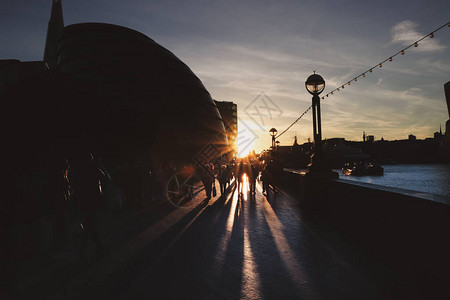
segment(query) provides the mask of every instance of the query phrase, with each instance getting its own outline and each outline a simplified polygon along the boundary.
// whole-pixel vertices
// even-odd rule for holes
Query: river
[[[339,174],[339,178],[344,179],[398,188],[447,196],[450,196],[450,165],[436,164],[420,164],[416,165],[383,165],[384,171],[384,176],[351,176],[343,175],[341,170],[336,170]]]

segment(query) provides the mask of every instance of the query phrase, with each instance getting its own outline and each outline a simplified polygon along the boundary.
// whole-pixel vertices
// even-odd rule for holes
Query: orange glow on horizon
[[[238,132],[237,143],[236,142],[238,152],[236,157],[242,158],[248,155],[251,150],[252,152],[255,147],[255,142],[257,138],[257,136],[253,131],[253,130],[247,125],[253,123],[251,122],[245,122],[245,124],[242,120],[238,125],[240,129],[239,130]]]
[[[247,152],[238,152],[237,155],[238,158],[244,158],[248,156],[253,150],[252,148],[251,150],[250,150]]]

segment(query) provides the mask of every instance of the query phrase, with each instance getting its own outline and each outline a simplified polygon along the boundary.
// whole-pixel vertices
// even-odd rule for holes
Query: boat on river
[[[379,165],[378,165],[371,163],[357,163],[351,164],[347,163],[342,169],[342,173],[345,175],[362,176],[368,175],[375,176],[382,176],[384,173],[384,169]]]

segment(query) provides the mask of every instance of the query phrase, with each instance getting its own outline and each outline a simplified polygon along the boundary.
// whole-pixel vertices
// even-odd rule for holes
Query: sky
[[[120,25],[140,31],[171,51],[189,66],[200,79],[215,100],[235,102],[238,106],[239,128],[238,145],[242,153],[254,149],[258,152],[269,147],[271,142],[269,129],[273,127],[280,133],[299,117],[311,104],[311,95],[306,92],[304,81],[315,71],[327,81],[323,96],[427,34],[450,21],[450,0],[370,1],[323,0],[309,1],[247,1],[187,0],[183,1],[103,0],[77,1],[62,0],[65,25],[86,22],[102,22]],[[430,137],[449,119],[443,85],[450,80],[450,27],[446,26],[435,34],[433,39],[426,38],[416,47],[408,49],[405,55],[396,57],[371,73],[321,101],[323,138],[343,138],[356,141],[362,140],[363,133],[387,140],[406,139],[412,133],[419,139]],[[0,5],[0,59],[42,60],[48,21],[50,16],[52,0],[1,0]],[[281,145],[292,144],[296,135],[301,144],[312,138],[312,118],[310,110],[300,121],[278,139]]]

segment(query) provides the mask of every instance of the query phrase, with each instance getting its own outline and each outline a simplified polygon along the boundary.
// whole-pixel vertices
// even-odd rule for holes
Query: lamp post
[[[272,137],[272,149],[275,150],[275,137],[278,131],[274,128],[271,128],[269,131],[269,132]]]
[[[310,168],[314,165],[321,164],[317,161],[320,160],[322,156],[322,143],[321,122],[320,103],[320,99],[319,94],[324,90],[325,86],[325,82],[323,78],[319,75],[314,73],[315,74],[310,75],[305,82],[305,86],[308,92],[313,95],[312,100],[313,125],[314,147],[314,153],[311,159],[311,163]]]
[[[276,156],[278,160],[280,156],[279,150],[279,147],[280,141],[277,141],[275,142],[276,146]]]

